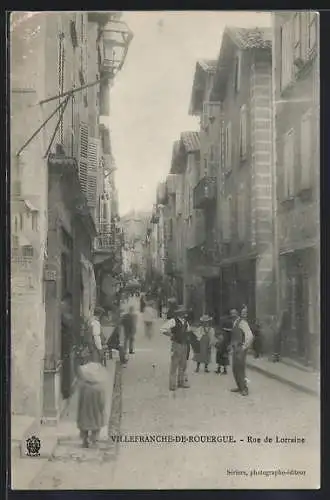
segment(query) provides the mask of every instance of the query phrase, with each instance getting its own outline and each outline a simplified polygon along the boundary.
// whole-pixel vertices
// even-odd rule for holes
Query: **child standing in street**
[[[220,333],[217,338],[216,345],[215,343],[216,351],[216,362],[218,366],[216,372],[218,374],[222,374],[227,375],[227,368],[229,365],[229,357],[230,335],[230,329],[224,328]],[[220,369],[223,368],[223,371]]]

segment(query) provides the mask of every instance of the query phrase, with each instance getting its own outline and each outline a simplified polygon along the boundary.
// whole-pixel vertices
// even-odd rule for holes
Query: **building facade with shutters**
[[[22,12],[12,17],[11,42],[11,98],[12,118],[11,127],[12,271],[12,412],[57,420],[65,400],[70,396],[74,379],[74,346],[80,341],[80,318],[89,314],[96,301],[96,286],[93,267],[93,254],[105,172],[99,119],[101,101],[106,110],[107,97],[102,94],[102,87],[98,82],[102,69],[97,51],[102,51],[102,29],[111,18],[112,13],[96,14],[80,12],[39,13],[29,18]],[[63,93],[83,86],[92,80],[95,85],[55,98]],[[40,133],[28,139],[39,127]]]
[[[190,271],[199,278],[198,288],[199,292],[199,297],[197,302],[202,304],[203,311],[211,315],[217,320],[220,313],[220,301],[219,296],[220,292],[218,234],[216,230],[218,199],[218,180],[220,165],[219,135],[218,122],[220,111],[220,102],[211,101],[210,96],[213,88],[217,65],[217,60],[199,60],[196,64],[191,97],[189,113],[199,118],[200,126],[200,161],[188,176],[193,182],[192,186],[190,211],[193,210],[193,215],[189,223],[192,227],[188,231],[193,232],[193,239],[189,238],[189,249],[187,253]]]
[[[279,277],[279,308],[288,310],[290,318],[290,333],[284,341],[282,354],[318,367],[320,325],[319,321],[320,311],[319,209],[320,205],[319,188],[319,136],[320,132],[319,123],[319,18],[317,13],[309,12],[278,12],[273,15],[274,51],[273,62],[275,109],[275,135],[276,145],[275,156],[277,187],[277,206]]]
[[[205,286],[205,309],[217,320],[219,316],[226,314],[230,307],[240,307],[243,303],[248,304],[250,319],[258,318],[266,333],[272,320],[275,293],[272,285],[274,269],[272,211],[272,148],[271,41],[271,30],[257,29],[226,28],[223,35],[218,61],[209,63],[211,78],[199,77],[201,69],[196,66],[191,102],[191,114],[199,116],[201,121],[201,163],[204,167],[194,191],[194,207],[204,211],[205,238],[196,261],[204,262],[202,276]]]

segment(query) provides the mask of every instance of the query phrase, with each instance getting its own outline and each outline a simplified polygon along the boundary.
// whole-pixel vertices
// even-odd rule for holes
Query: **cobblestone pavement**
[[[156,330],[153,340],[146,340],[140,326],[137,336],[136,351],[123,371],[123,390],[121,436],[161,434],[193,436],[196,440],[198,435],[233,436],[236,443],[122,443],[116,460],[105,463],[100,461],[59,460],[48,463],[32,487],[42,489],[177,489],[183,488],[258,489],[300,489],[317,488],[319,484],[319,405],[316,399],[254,372],[247,373],[250,380],[250,396],[244,397],[230,392],[233,382],[231,370],[227,376],[215,375],[213,363],[211,373],[194,373],[193,362],[189,362],[190,389],[181,389],[171,394],[168,389],[169,340]],[[263,443],[264,437],[298,437],[306,439],[304,444],[288,443]],[[254,470],[258,472],[281,471],[294,471],[289,475],[252,475]],[[261,438],[261,443],[248,442],[249,435],[254,439]],[[305,475],[298,475],[296,471],[305,471]]]

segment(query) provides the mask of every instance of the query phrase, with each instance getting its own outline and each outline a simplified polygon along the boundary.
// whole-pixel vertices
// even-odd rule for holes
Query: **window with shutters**
[[[318,14],[314,12],[309,12],[307,13],[308,25],[308,50],[312,53],[315,51],[317,43],[317,26]]]
[[[294,129],[290,129],[284,136],[283,147],[283,158],[284,180],[284,189],[283,196],[284,200],[291,199],[294,195],[294,162],[295,154],[294,156],[295,142],[295,138]]]
[[[291,20],[284,23],[281,29],[281,88],[282,92],[292,81],[293,77],[293,27]]]
[[[211,121],[216,117],[219,112],[220,108],[220,102],[216,101],[208,101],[203,103],[203,104],[202,127],[205,128],[209,125],[210,121]]]
[[[81,86],[85,84],[88,78],[88,53],[87,32],[86,13],[82,13],[81,16],[80,44],[80,57],[81,73],[80,80]],[[86,108],[88,105],[88,88],[83,91],[83,101]]]
[[[241,69],[242,53],[240,52],[239,51],[236,57],[235,56],[234,67],[234,87],[236,92],[239,92],[240,90],[241,78]]]
[[[246,105],[241,106],[240,115],[240,157],[242,160],[246,159],[247,151],[247,110]]]
[[[312,126],[312,111],[310,110],[302,117],[301,128],[300,148],[301,166],[301,190],[311,188],[312,155],[312,133],[313,135]]]
[[[60,32],[58,36],[59,39],[58,44],[58,93],[61,94],[64,92],[64,80],[65,74],[64,76],[65,60],[65,40],[64,33]],[[62,144],[64,143],[63,126],[63,115],[60,121],[58,135],[58,142]],[[61,108],[58,112],[59,119],[61,115]],[[64,100],[60,98],[58,104],[59,104]]]
[[[22,247],[22,253],[23,257],[32,258],[34,255],[34,251],[33,247],[29,245],[26,245]]]
[[[88,135],[89,137],[88,130],[88,124],[81,122],[79,129],[79,175],[81,186],[83,192],[87,197],[87,190],[88,168]]]
[[[227,172],[231,171],[232,163],[232,140],[231,127],[231,123],[228,123],[228,124],[225,131],[225,171]]]
[[[237,202],[237,229],[238,237],[240,241],[244,241],[245,237],[246,224],[245,223],[245,199],[244,192],[240,192],[238,193]]]
[[[224,243],[226,243],[230,242],[231,238],[231,197],[228,197],[222,200],[222,238]]]
[[[299,12],[294,13],[293,22],[293,32],[294,38],[293,40],[294,58],[297,59],[302,57],[302,45],[301,47],[302,35],[301,16]]]
[[[88,205],[92,207],[96,207],[97,201],[97,182],[99,161],[100,151],[100,139],[96,138],[89,137],[88,142],[88,160],[87,193],[87,197]]]
[[[293,17],[293,46],[294,60],[297,72],[299,72],[310,59],[315,52],[315,48],[317,40],[317,18],[315,13],[309,12],[296,12]]]

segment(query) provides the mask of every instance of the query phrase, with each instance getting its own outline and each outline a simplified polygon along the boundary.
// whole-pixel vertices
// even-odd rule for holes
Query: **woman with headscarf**
[[[195,352],[193,360],[197,362],[196,371],[198,373],[200,368],[200,364],[204,364],[204,372],[209,374],[208,366],[211,360],[211,349],[215,342],[215,332],[212,326],[212,317],[207,315],[203,315],[200,319],[201,326],[196,330],[196,335],[199,342],[199,352]]]
[[[99,361],[95,361],[95,358],[88,345],[83,350],[79,359],[78,374],[78,399],[77,426],[79,429],[83,447],[87,448],[91,446],[95,447],[99,438],[101,429],[106,425],[106,388],[108,376],[107,370],[103,367]]]

